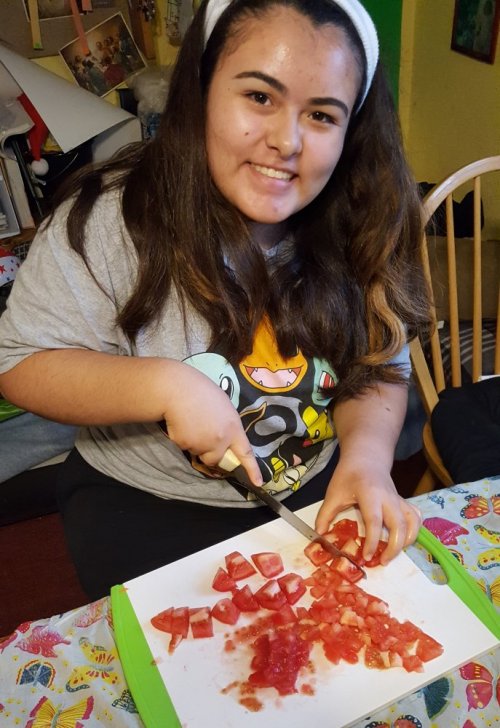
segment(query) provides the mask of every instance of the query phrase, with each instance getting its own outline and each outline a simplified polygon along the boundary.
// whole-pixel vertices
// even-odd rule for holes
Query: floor
[[[81,588],[66,548],[60,519],[58,513],[48,513],[43,516],[0,526],[0,637],[7,635],[23,622],[52,616],[86,604],[88,600]],[[425,469],[423,453],[419,452],[406,460],[396,462],[393,471],[393,477],[399,492],[405,496],[411,495]]]

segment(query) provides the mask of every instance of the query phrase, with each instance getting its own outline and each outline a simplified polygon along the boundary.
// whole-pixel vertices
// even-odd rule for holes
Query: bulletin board
[[[76,38],[76,33],[72,18],[69,16],[40,20],[40,27],[43,46],[42,50],[33,49],[30,24],[25,11],[24,0],[0,0],[0,40],[12,50],[28,58],[34,58],[57,55],[61,48]],[[104,8],[95,7],[92,12],[80,15],[83,26],[86,31],[109,18],[118,12],[122,13],[125,21],[130,29],[130,19],[127,0],[113,0],[113,6]]]

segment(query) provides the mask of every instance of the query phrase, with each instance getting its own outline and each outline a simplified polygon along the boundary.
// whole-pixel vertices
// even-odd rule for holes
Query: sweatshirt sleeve
[[[117,354],[130,354],[130,345],[116,323],[117,314],[130,295],[135,273],[134,256],[123,229],[118,201],[107,192],[97,203],[86,227],[86,249],[89,262],[95,278],[90,273],[82,257],[69,247],[66,231],[66,220],[70,203],[62,204],[49,224],[43,225],[32,244],[27,258],[20,268],[7,302],[7,308],[0,320],[0,373],[8,371],[33,353],[47,349],[78,348]]]

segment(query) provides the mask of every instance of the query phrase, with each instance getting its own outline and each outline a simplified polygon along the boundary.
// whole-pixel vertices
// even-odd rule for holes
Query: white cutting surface
[[[286,523],[279,519],[270,523],[127,582],[128,594],[176,710],[183,728],[204,728],[208,725],[220,728],[247,728],[271,725],[275,728],[302,728],[306,725],[324,725],[330,728],[345,728],[497,645],[498,641],[446,585],[433,584],[403,552],[387,566],[367,570],[368,578],[357,583],[366,591],[387,601],[392,615],[401,621],[409,619],[444,645],[444,655],[426,664],[424,673],[407,673],[404,669],[368,670],[363,664],[351,665],[344,663],[336,666],[324,659],[320,645],[314,645],[312,655],[316,669],[314,676],[307,674],[296,682],[312,684],[316,693],[312,696],[296,695],[280,697],[274,689],[259,690],[256,697],[264,704],[261,711],[253,713],[239,705],[237,689],[224,694],[220,691],[235,680],[245,680],[250,673],[251,650],[245,646],[232,653],[223,652],[226,635],[235,629],[214,621],[215,636],[210,639],[184,640],[172,656],[166,653],[170,636],[154,629],[149,621],[152,616],[171,606],[211,606],[224,595],[211,590],[211,582],[218,567],[224,565],[224,555],[237,549],[247,557],[259,551],[277,551],[282,554],[285,570],[310,575],[312,566],[303,553],[305,539]],[[319,503],[297,512],[312,526]],[[357,511],[352,509],[340,515],[359,520]],[[262,584],[262,577],[254,577],[241,583]],[[241,618],[236,627],[245,623]]]

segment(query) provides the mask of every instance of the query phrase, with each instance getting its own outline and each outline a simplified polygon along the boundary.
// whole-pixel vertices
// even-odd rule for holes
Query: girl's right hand
[[[238,413],[226,393],[204,374],[187,364],[181,362],[171,363],[175,369],[174,374],[175,388],[168,400],[168,407],[164,414],[169,438],[182,450],[186,450],[199,457],[202,462],[211,467],[216,467],[228,448],[232,450],[247,472],[254,485],[262,485],[262,476],[253,451],[244,430]]]

